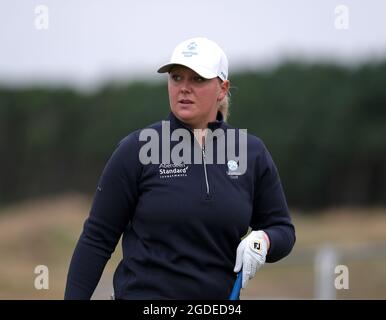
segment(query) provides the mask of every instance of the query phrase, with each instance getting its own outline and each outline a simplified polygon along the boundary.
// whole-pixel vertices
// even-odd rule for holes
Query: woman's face
[[[229,81],[220,82],[219,78],[207,79],[203,78],[191,69],[183,66],[174,66],[169,73],[168,87],[170,106],[172,111],[177,118],[194,128],[206,128],[209,122],[215,121],[218,108],[218,104],[225,96],[229,87]]]

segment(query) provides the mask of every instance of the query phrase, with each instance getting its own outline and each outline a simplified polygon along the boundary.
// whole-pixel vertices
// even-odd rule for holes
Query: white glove
[[[245,288],[249,280],[253,278],[257,270],[265,264],[268,247],[268,243],[269,239],[264,231],[258,230],[260,231],[253,231],[246,237],[241,241],[237,249],[236,263],[234,270],[237,274],[243,267],[242,276],[242,288]]]

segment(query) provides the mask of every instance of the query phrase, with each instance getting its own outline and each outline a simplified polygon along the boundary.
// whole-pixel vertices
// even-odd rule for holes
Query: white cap
[[[217,77],[223,80],[228,79],[228,60],[223,50],[214,42],[206,38],[198,37],[186,40],[176,46],[171,57],[170,62],[162,66],[158,69],[158,73],[164,73],[169,72],[174,65],[182,65],[191,69],[204,78],[209,79]]]

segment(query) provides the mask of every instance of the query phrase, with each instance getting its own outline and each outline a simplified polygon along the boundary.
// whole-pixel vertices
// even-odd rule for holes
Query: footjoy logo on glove
[[[251,243],[251,249],[252,249],[257,252],[259,252],[261,249],[261,245],[260,241],[255,241]]]

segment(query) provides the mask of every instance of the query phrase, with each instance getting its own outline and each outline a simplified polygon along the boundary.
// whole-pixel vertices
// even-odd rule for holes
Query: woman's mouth
[[[192,101],[188,99],[183,99],[179,100],[179,103],[184,104],[193,104],[193,101]]]

